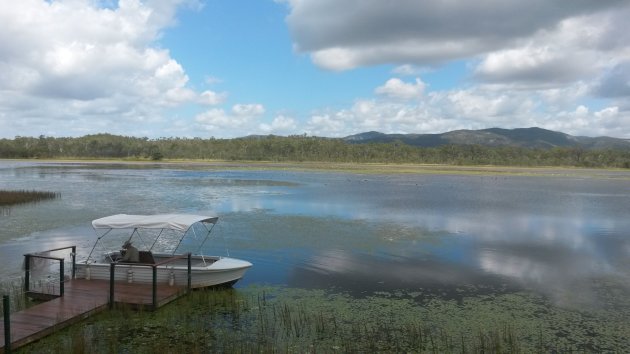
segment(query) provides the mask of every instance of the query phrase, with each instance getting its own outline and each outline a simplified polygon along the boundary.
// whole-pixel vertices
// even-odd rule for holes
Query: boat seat
[[[150,264],[154,264],[155,262],[151,251],[139,251],[139,261],[138,263]]]

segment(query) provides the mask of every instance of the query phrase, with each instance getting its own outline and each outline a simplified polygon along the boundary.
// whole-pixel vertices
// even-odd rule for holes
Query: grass
[[[630,326],[627,322],[627,307],[623,311],[599,313],[553,307],[542,298],[520,293],[497,296],[469,298],[459,303],[436,298],[419,301],[408,295],[382,294],[360,298],[325,291],[271,287],[251,287],[246,289],[208,290],[197,291],[155,312],[134,312],[124,307],[106,312],[21,349],[25,353],[56,353],[75,352],[108,353],[130,352],[139,353],[203,353],[207,352],[266,353],[344,352],[486,353],[573,352],[628,352],[630,345],[627,341]]]
[[[0,190],[0,206],[9,206],[26,203],[38,202],[51,199],[59,198],[60,194],[55,192],[19,190],[15,191],[7,190]]]
[[[132,166],[153,166],[157,165],[199,169],[226,170],[271,170],[294,171],[321,171],[345,173],[372,174],[419,174],[442,175],[469,175],[492,176],[533,176],[614,179],[630,180],[630,174],[627,169],[611,168],[590,168],[555,166],[535,167],[527,167],[492,165],[477,165],[473,166],[434,164],[388,163],[353,163],[331,162],[287,162],[253,161],[196,160],[192,159],[166,159],[158,161],[146,160],[116,159],[51,159],[46,161],[61,163],[70,163],[99,165],[118,164]]]
[[[0,308],[0,315],[4,315],[5,311],[13,312],[21,310],[29,306],[29,301],[24,293],[24,278],[19,281],[12,281],[14,282],[3,281],[0,285],[0,294],[4,296],[7,295],[9,298],[11,309],[5,309],[3,305]]]
[[[4,281],[0,282],[0,295],[9,297],[10,305],[11,309],[8,309],[10,313],[17,312],[37,304],[38,301],[29,298],[24,291],[24,283],[25,279],[23,277],[10,281]],[[40,291],[46,294],[58,293],[59,289],[58,283],[54,281],[51,283],[49,279],[32,279],[30,287],[32,291]],[[5,311],[8,311],[2,306],[0,306],[0,315],[4,315]]]

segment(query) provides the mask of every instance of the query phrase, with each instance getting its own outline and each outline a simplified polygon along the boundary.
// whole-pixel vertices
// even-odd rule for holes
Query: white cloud
[[[625,27],[625,20],[621,20],[615,13],[624,13],[630,17],[630,5],[608,12],[603,12],[565,19],[552,29],[538,31],[535,35],[512,46],[492,52],[485,56],[475,71],[476,78],[488,82],[503,83],[511,85],[517,84],[528,87],[560,87],[576,81],[593,81],[597,76],[623,61],[630,59],[630,37],[626,43],[617,41],[611,44],[611,37],[616,36],[620,28]]]
[[[182,103],[189,102],[193,101],[198,95],[192,90],[185,87],[175,87],[167,90],[165,94],[166,99],[164,103],[166,105],[172,105],[174,106]]]
[[[601,135],[630,138],[625,127],[630,126],[630,112],[621,111],[616,105],[593,111],[585,105],[575,103],[585,92],[584,85],[576,85],[563,90],[555,89],[543,90],[537,93],[521,90],[506,90],[501,86],[490,85],[486,86],[475,86],[465,89],[455,89],[431,92],[414,101],[403,101],[396,99],[359,99],[350,107],[337,110],[328,110],[312,114],[303,130],[312,135],[343,137],[349,135],[373,130],[388,133],[438,133],[461,129],[481,129],[493,127],[514,128],[531,127],[535,126],[585,136]],[[542,106],[548,106],[552,101],[556,105],[553,111],[539,109]],[[557,96],[573,95],[573,99],[564,101]]]
[[[524,118],[528,116],[533,116],[533,111],[536,105],[534,101],[526,95],[515,93],[508,93],[499,91],[487,90],[480,88],[467,89],[446,91],[432,94],[430,99],[431,105],[440,111],[442,116],[465,121],[474,122],[474,126],[482,125],[513,126],[515,121],[522,123]]]
[[[215,108],[206,111],[196,116],[196,121],[203,124],[215,126],[225,126],[230,125],[231,121],[227,113],[223,109]]]
[[[260,131],[267,134],[284,135],[289,135],[295,133],[298,126],[296,120],[290,117],[287,117],[283,115],[279,115],[274,118],[271,124],[267,124],[263,123],[259,126]]]
[[[533,92],[533,94],[537,94],[545,105],[547,112],[552,113],[563,109],[569,107],[582,100],[588,95],[589,87],[585,82],[580,81],[573,84],[561,86],[562,87],[544,88]],[[497,88],[505,89],[505,86],[498,86]]]
[[[233,113],[237,116],[242,117],[246,117],[257,116],[262,115],[265,111],[264,106],[260,104],[237,104],[232,107]]]
[[[451,60],[464,58],[505,48],[544,29],[552,29],[565,19],[595,12],[619,5],[620,1],[601,1],[579,0],[568,3],[563,0],[537,0],[524,2],[517,0],[489,0],[472,2],[467,0],[437,1],[400,0],[394,4],[377,0],[288,0],[290,11],[287,21],[297,51],[310,53],[316,64],[327,69],[344,70],[361,66],[388,63],[430,65]]]
[[[439,111],[433,111],[431,107],[423,103],[407,104],[396,101],[366,100],[357,100],[351,108],[324,113],[314,114],[307,123],[305,131],[311,135],[341,137],[367,131],[377,131],[387,133],[399,133],[414,132],[421,133],[444,132],[455,128],[461,122],[440,116]]]
[[[238,104],[225,108],[228,92],[196,89],[181,64],[158,42],[166,28],[176,24],[176,12],[183,6],[201,7],[196,0],[128,0],[112,1],[90,0],[22,0],[0,7],[0,133],[7,138],[17,135],[80,135],[106,131],[114,134],[160,136],[176,133],[199,135],[189,117],[179,117],[176,108],[203,104],[205,111],[195,116],[196,122],[216,136],[228,137],[262,133],[289,134],[306,132],[313,135],[342,136],[370,130],[409,133],[434,133],[457,129],[539,126],[574,134],[630,137],[630,33],[627,29],[630,2],[611,0],[535,0],[527,2],[512,0],[455,1],[399,0],[396,5],[378,0],[286,0],[291,12],[286,20],[297,52],[309,54],[316,65],[333,70],[345,70],[368,65],[393,64],[392,78],[373,90],[375,97],[359,97],[342,108],[319,107],[305,117],[280,115],[263,122],[266,111],[264,104]],[[435,70],[448,61],[462,59],[468,65],[470,77],[458,78],[464,86],[437,90],[423,82],[442,77]],[[222,80],[207,75],[205,85],[214,85]],[[423,75],[429,66],[434,73]],[[589,105],[595,97],[598,105]]]
[[[391,78],[384,85],[376,88],[374,93],[390,98],[403,100],[418,99],[423,95],[426,85],[421,79],[417,78],[415,79],[415,83],[407,83],[397,78]]]
[[[199,114],[195,118],[196,122],[205,130],[211,132],[214,137],[237,137],[250,134],[258,134],[257,130],[258,126],[257,121],[265,112],[264,106],[260,104],[235,104],[232,108],[230,112],[226,112],[224,109],[216,108],[211,109]]]
[[[609,136],[625,138],[630,138],[628,135],[624,135],[625,127],[630,126],[630,112],[626,111],[620,111],[618,106],[614,106],[606,107],[597,111],[592,111],[585,106],[581,105],[574,109],[560,112],[549,119],[547,123],[546,127],[550,129],[569,132],[574,135],[593,136]]]
[[[496,126],[508,128],[538,126],[574,134],[590,135],[594,134],[629,137],[627,118],[630,111],[630,33],[627,29],[627,20],[630,16],[630,3],[626,1],[588,1],[538,0],[526,2],[515,0],[492,0],[477,2],[458,0],[446,2],[407,0],[396,1],[396,5],[376,0],[287,0],[290,10],[287,21],[297,52],[309,54],[316,65],[329,70],[347,70],[363,66],[386,64],[398,65],[391,72],[403,76],[420,76],[422,67],[434,67],[455,60],[466,60],[472,71],[466,86],[429,92],[419,80],[414,85],[395,78],[375,89],[378,100],[358,99],[353,107],[314,113],[307,125],[310,132],[330,133],[337,136],[368,130],[395,132],[424,133],[466,128],[472,129]],[[604,108],[591,108],[587,103],[594,98],[605,98]]]
[[[339,112],[333,115],[327,114],[319,115],[315,115],[311,117],[307,125],[307,132],[312,135],[338,137],[346,135],[348,130],[347,123],[343,118],[343,112]]]
[[[416,76],[421,74],[425,72],[427,70],[410,64],[403,64],[405,65],[400,65],[396,67],[392,70],[392,73],[403,76]]]
[[[199,100],[197,101],[201,104],[206,105],[218,105],[224,102],[227,98],[227,93],[223,92],[219,93],[209,90],[206,90],[199,95]]]
[[[188,86],[189,79],[181,65],[171,57],[168,50],[159,48],[155,43],[165,28],[175,23],[175,12],[183,5],[198,5],[198,1],[166,0],[158,1],[120,0],[116,6],[98,7],[99,2],[85,0],[67,1],[22,0],[0,7],[0,96],[0,119],[20,120],[21,128],[14,126],[2,132],[4,136],[23,134],[80,135],[90,132],[108,131],[114,133],[139,135],[145,132],[156,134],[167,123],[162,117],[163,109],[198,100],[200,95]],[[148,120],[157,123],[154,131],[138,129],[131,122]],[[44,116],[49,124],[39,124]]]
[[[518,83],[522,85],[537,86],[561,86],[586,76],[595,74],[593,66],[586,63],[592,63],[590,56],[581,56],[573,58],[569,58],[570,53],[558,51],[551,46],[544,46],[524,47],[500,51],[489,54],[477,68],[475,73],[477,78],[490,82],[507,82],[511,84]]]
[[[211,76],[206,76],[205,78],[205,82],[210,85],[217,84],[223,82],[223,80],[217,77]]]

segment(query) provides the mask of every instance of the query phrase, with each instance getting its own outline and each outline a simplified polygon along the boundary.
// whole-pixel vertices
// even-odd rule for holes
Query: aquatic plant
[[[8,296],[9,298],[11,309],[6,309],[2,306],[0,306],[0,315],[4,315],[5,311],[13,312],[21,310],[29,306],[29,301],[24,292],[23,278],[22,280],[4,281],[0,283],[0,294],[4,296]]]
[[[156,312],[134,312],[125,307],[106,312],[22,349],[26,352],[87,352],[100,353],[123,352],[300,352],[423,352],[440,353],[612,352],[629,352],[630,345],[627,341],[630,325],[626,319],[629,311],[625,302],[621,308],[592,311],[558,308],[542,297],[524,293],[471,297],[461,302],[436,298],[419,300],[414,294],[382,294],[360,298],[325,291],[272,287],[250,287],[245,289],[201,290],[168,305]]]
[[[7,190],[0,190],[0,206],[8,206],[20,204],[24,203],[39,202],[45,200],[59,198],[61,194],[56,192],[19,190],[15,191]]]

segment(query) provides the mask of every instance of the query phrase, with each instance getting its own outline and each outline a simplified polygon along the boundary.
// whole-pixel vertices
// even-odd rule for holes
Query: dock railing
[[[4,330],[4,353],[9,354],[11,353],[11,334],[10,311],[10,297],[7,295],[3,295],[3,308]]]
[[[59,257],[54,257],[49,255],[50,253],[63,250],[70,249],[72,250],[70,255],[72,260],[71,279],[75,279],[76,269],[76,246],[66,246],[68,247],[63,247],[35,253],[29,253],[24,255],[25,259],[24,270],[25,270],[24,289],[25,293],[30,294],[51,296],[56,296],[56,294],[47,294],[43,292],[32,292],[30,286],[32,269],[31,268],[31,259],[35,258],[59,261],[59,296],[64,296],[65,269],[64,268],[65,258]]]
[[[191,252],[186,254],[174,256],[159,262],[151,264],[135,263],[131,263],[135,267],[152,267],[152,305],[153,309],[157,309],[157,268],[162,265],[167,264],[176,260],[187,258],[187,291],[191,291],[192,272],[191,274],[192,256]],[[109,303],[109,307],[112,308],[114,304],[115,296],[115,268],[117,264],[115,261],[110,264],[110,282]],[[130,265],[130,263],[125,263],[125,265]]]

